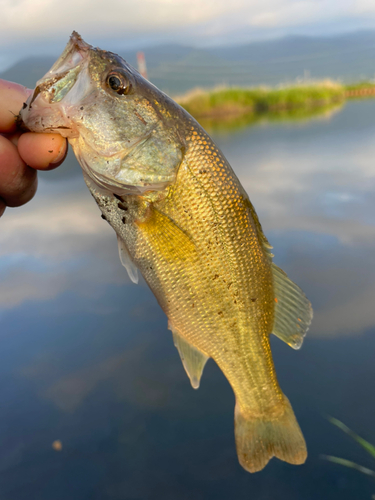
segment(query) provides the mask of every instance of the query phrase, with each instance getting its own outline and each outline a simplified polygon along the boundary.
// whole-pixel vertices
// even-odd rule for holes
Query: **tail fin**
[[[303,464],[307,457],[307,453],[305,441],[288,399],[284,396],[284,400],[285,409],[284,413],[274,419],[267,420],[263,417],[257,418],[246,417],[241,414],[238,403],[236,404],[235,413],[235,435],[238,458],[241,465],[249,472],[257,472],[264,468],[270,459],[274,456],[282,460],[292,464]]]

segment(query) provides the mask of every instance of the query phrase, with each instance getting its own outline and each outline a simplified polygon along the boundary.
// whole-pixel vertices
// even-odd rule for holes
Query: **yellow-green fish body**
[[[306,446],[291,406],[279,387],[272,358],[269,336],[273,332],[293,347],[298,348],[311,321],[311,306],[299,288],[273,263],[269,245],[246,193],[221,152],[197,122],[168,98],[145,81],[124,62],[122,69],[133,90],[124,93],[127,98],[117,99],[116,106],[125,106],[129,132],[128,146],[108,152],[105,145],[108,134],[94,124],[93,101],[88,98],[92,90],[86,90],[81,100],[89,109],[87,117],[76,118],[67,135],[85,172],[85,179],[103,214],[118,234],[120,256],[132,279],[136,281],[136,269],[140,270],[167,316],[174,340],[193,387],[198,388],[204,366],[208,358],[213,358],[228,379],[236,395],[235,426],[237,451],[241,465],[251,472],[262,469],[273,455],[296,465],[306,460]],[[112,115],[119,113],[107,96],[115,86],[110,75],[119,75],[119,57],[109,53],[96,51],[76,37],[65,50],[63,61],[66,69],[66,52],[73,59],[74,50],[96,62],[88,64],[88,71],[93,81],[91,65],[95,70],[98,94],[112,110]],[[56,80],[56,68],[40,82],[34,105],[52,77],[55,88],[66,76]],[[23,113],[23,121],[34,130],[38,130],[36,117],[46,106],[42,103],[32,118],[30,109]],[[70,77],[68,92],[58,90],[64,98],[77,85]],[[96,132],[98,154],[87,130]],[[58,130],[55,113],[48,130]],[[71,113],[76,101],[71,97],[69,103]],[[120,168],[116,162],[115,157],[121,157]],[[117,135],[114,144],[120,143]]]

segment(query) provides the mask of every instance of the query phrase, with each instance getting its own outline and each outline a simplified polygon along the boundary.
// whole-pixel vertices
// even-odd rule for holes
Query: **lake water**
[[[72,156],[60,169],[40,175],[39,193],[26,207],[7,210],[0,224],[0,500],[150,500],[347,499],[370,499],[375,492],[375,480],[358,472],[324,460],[321,455],[335,455],[375,469],[375,462],[350,438],[328,421],[329,414],[339,419],[369,441],[375,444],[375,195],[375,100],[350,102],[342,110],[306,121],[273,122],[261,121],[254,126],[214,133],[214,138],[234,168],[256,208],[266,234],[274,248],[275,260],[303,289],[314,305],[315,317],[301,351],[294,351],[274,337],[272,347],[280,384],[291,401],[307,442],[309,455],[305,466],[292,466],[273,459],[262,472],[250,475],[239,466],[235,452],[233,424],[234,397],[230,386],[212,359],[207,363],[199,391],[193,391],[183,369],[161,309],[143,281],[137,286],[131,283],[119,261],[115,234],[101,216],[83,181],[81,171]]]

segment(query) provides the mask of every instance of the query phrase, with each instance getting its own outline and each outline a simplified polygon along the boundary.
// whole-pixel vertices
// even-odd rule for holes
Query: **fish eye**
[[[132,86],[129,80],[122,74],[116,72],[112,72],[108,74],[106,81],[107,85],[114,91],[118,94],[121,95],[125,95],[129,93],[132,87]]]

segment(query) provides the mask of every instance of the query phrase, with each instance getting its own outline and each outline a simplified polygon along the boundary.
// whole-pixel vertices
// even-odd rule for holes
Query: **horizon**
[[[90,4],[73,0],[65,0],[64,10],[57,0],[20,0],[16,3],[12,0],[3,0],[2,11],[2,29],[0,33],[0,72],[10,67],[14,62],[36,55],[55,55],[61,53],[73,29],[91,44],[111,51],[146,50],[152,47],[167,45],[177,45],[196,48],[233,47],[278,40],[290,37],[330,38],[375,30],[375,3],[370,0],[323,0],[288,0],[233,0],[230,4],[225,0],[208,0],[203,4],[198,0],[141,0],[135,4],[127,0],[112,0],[110,9],[106,0],[91,0]]]
[[[145,41],[141,45],[134,42],[127,46],[124,46],[124,41],[118,40],[109,40],[101,45],[88,41],[83,35],[82,38],[92,46],[102,48],[117,53],[133,53],[161,48],[175,47],[201,51],[207,51],[221,49],[239,49],[250,46],[265,45],[280,41],[299,39],[329,41],[346,37],[371,35],[375,35],[375,28],[369,29],[356,29],[349,31],[331,34],[311,34],[289,33],[264,39],[265,38],[256,39],[243,42],[237,42],[228,40],[224,42],[218,42],[212,45],[188,43],[188,41],[169,41],[161,40],[157,42]],[[0,46],[0,75],[16,66],[21,62],[36,59],[57,58],[65,47],[66,43],[56,43],[46,49],[41,49],[37,54],[22,54],[18,53],[7,56],[1,52],[1,43]]]

